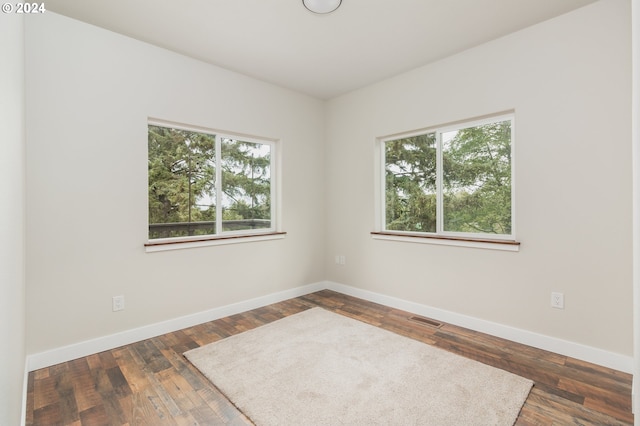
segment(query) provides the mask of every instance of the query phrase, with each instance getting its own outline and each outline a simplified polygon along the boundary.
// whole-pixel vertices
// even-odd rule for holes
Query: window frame
[[[215,233],[211,234],[157,238],[149,239],[149,197],[147,191],[147,236],[145,246],[146,251],[149,252],[214,245],[239,243],[250,241],[263,241],[283,238],[286,233],[281,231],[279,218],[280,210],[279,195],[280,191],[279,180],[279,171],[280,140],[272,138],[254,136],[226,131],[219,131],[211,128],[174,122],[160,119],[148,118],[146,128],[148,137],[149,126],[154,126],[207,134],[215,137],[215,204],[216,208]],[[229,139],[270,146],[269,180],[270,184],[270,226],[266,228],[223,231],[222,211],[222,144],[223,139]],[[147,170],[147,189],[149,185],[149,174]],[[147,164],[148,162],[148,145],[147,147]]]
[[[377,138],[378,152],[380,161],[377,170],[379,174],[378,209],[377,231],[371,233],[375,239],[393,239],[405,241],[452,245],[466,245],[491,248],[492,243],[505,244],[504,250],[516,250],[519,244],[515,239],[516,232],[515,205],[515,113],[511,111],[472,119],[395,134]],[[444,230],[443,175],[443,151],[442,134],[448,132],[495,123],[510,120],[511,130],[510,156],[511,179],[510,197],[511,225],[511,234],[472,233],[448,231]],[[436,232],[430,232],[387,230],[386,179],[386,143],[400,139],[429,134],[435,132],[436,148]]]

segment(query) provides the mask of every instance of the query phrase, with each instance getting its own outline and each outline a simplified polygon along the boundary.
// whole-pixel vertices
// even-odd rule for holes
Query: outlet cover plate
[[[558,309],[564,309],[564,297],[563,293],[556,292],[552,292],[551,295],[551,307]]]
[[[121,296],[114,296],[112,299],[112,308],[113,312],[124,310],[125,306],[124,295],[119,295]]]

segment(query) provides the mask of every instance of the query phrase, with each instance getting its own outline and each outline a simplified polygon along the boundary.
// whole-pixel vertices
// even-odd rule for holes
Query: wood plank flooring
[[[408,313],[327,290],[318,292],[264,307],[36,371],[29,373],[26,425],[224,425],[251,425],[251,421],[240,412],[181,355],[185,351],[302,311],[318,306],[438,347],[533,380],[535,384],[517,420],[517,425],[632,425],[631,400],[631,375],[448,324],[435,328],[408,319]]]

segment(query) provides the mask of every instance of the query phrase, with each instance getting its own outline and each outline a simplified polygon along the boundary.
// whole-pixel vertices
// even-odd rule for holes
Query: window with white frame
[[[275,221],[275,142],[222,134],[212,131],[150,121],[148,125],[148,206],[149,240],[188,240],[201,238],[205,236],[248,235],[272,232],[276,230]]]
[[[512,160],[514,117],[510,114],[485,119],[382,139],[383,190],[382,231],[391,233],[513,240],[513,164]]]

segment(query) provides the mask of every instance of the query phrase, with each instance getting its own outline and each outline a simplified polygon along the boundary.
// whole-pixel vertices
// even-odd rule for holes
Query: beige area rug
[[[507,372],[320,308],[314,308],[184,353],[186,357],[246,415],[258,425],[439,425],[467,426],[472,425],[513,425],[532,386],[531,381]]]

